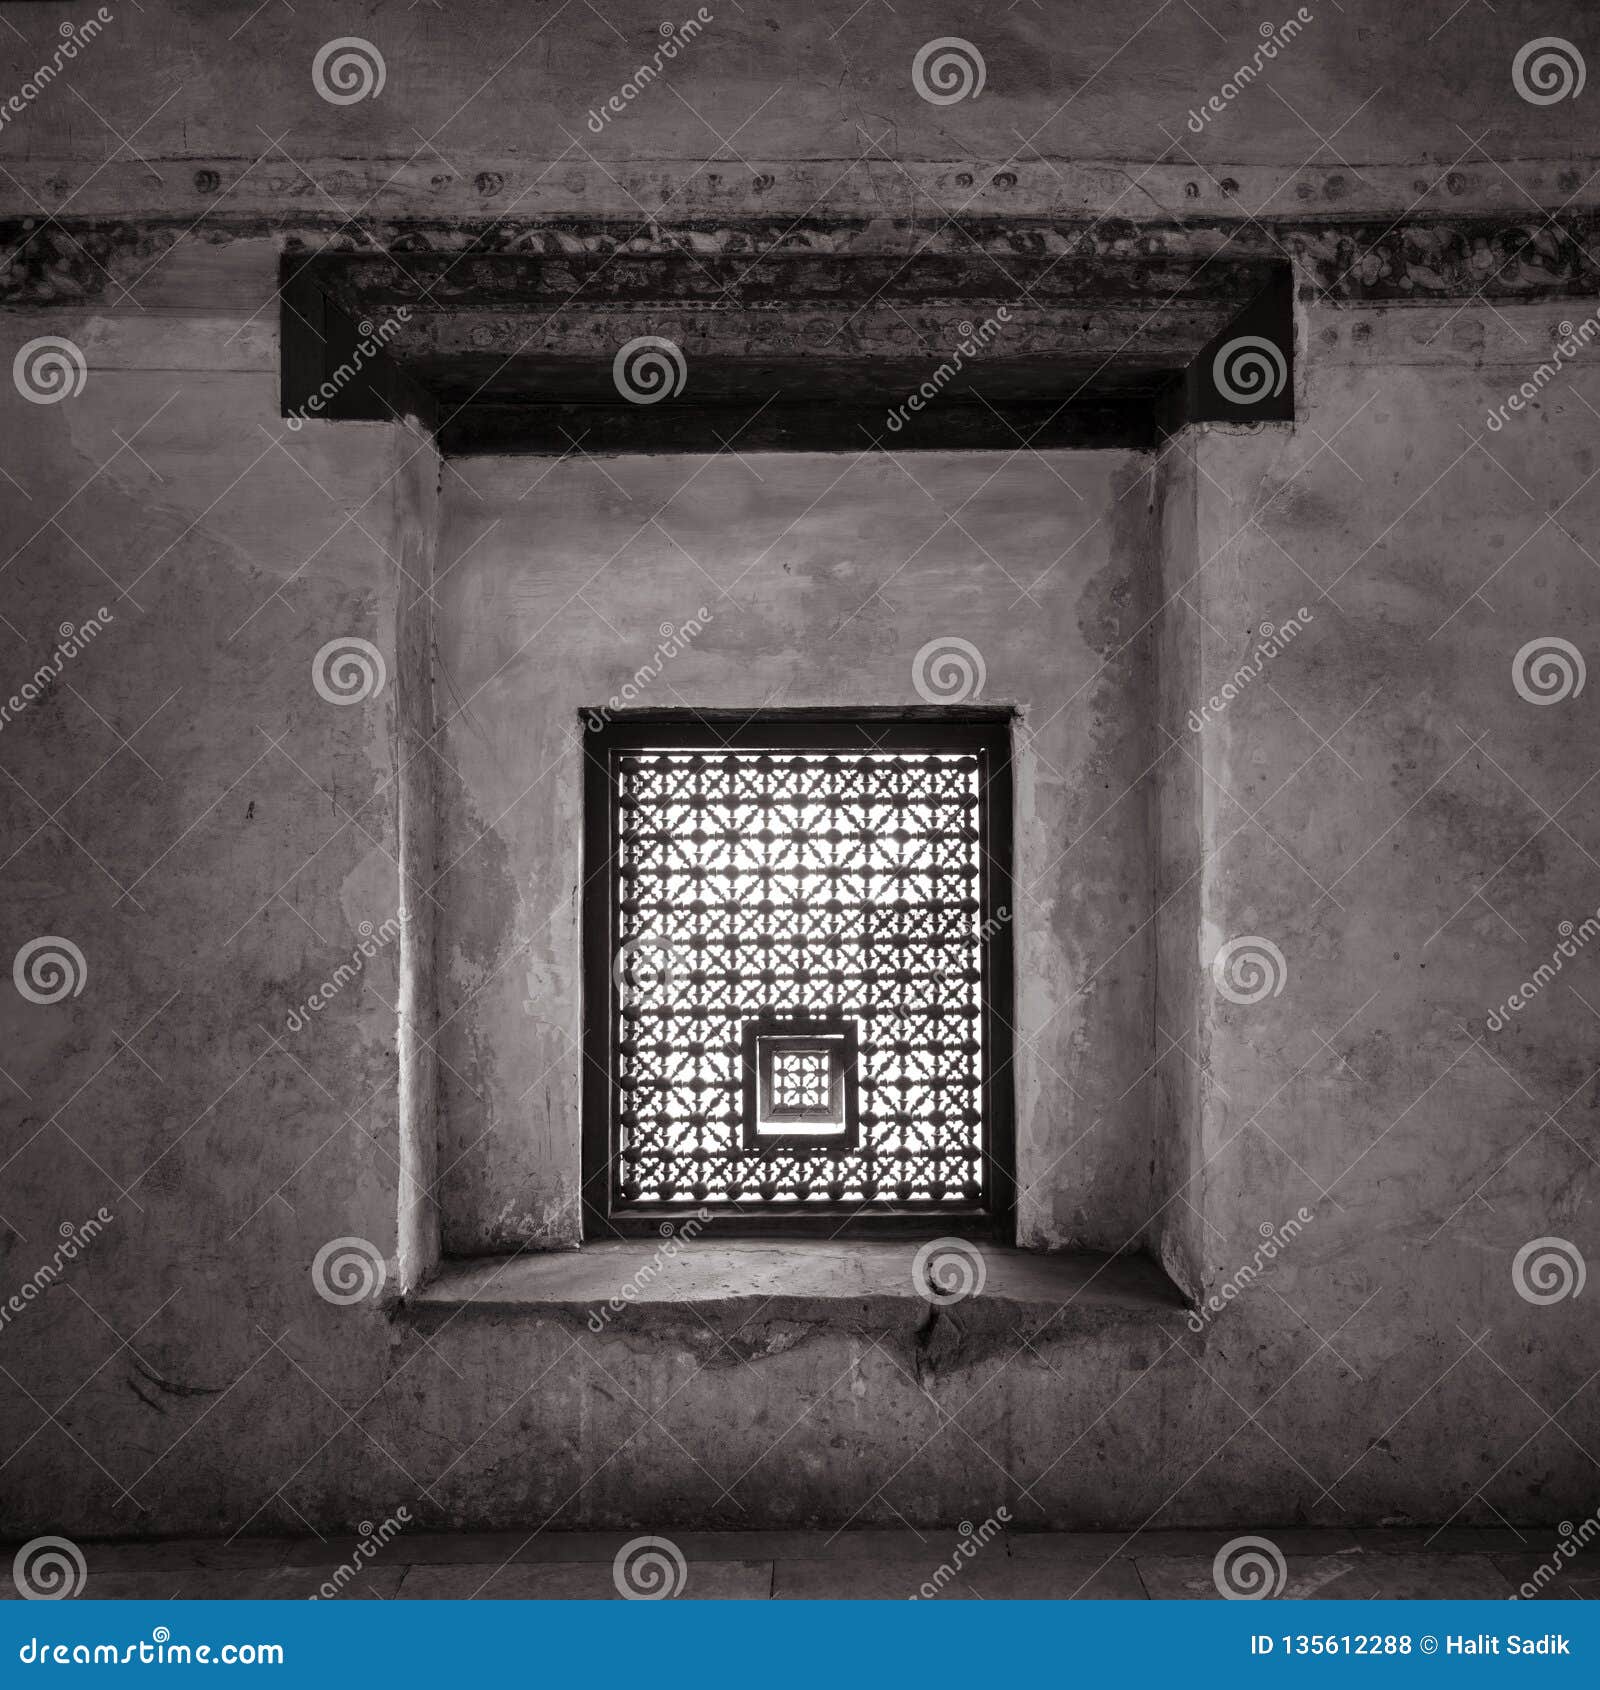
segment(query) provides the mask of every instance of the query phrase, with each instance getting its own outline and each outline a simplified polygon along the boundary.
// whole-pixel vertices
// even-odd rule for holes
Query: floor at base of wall
[[[91,1599],[341,1598],[346,1599],[616,1599],[624,1582],[648,1594],[672,1586],[683,1599],[1218,1599],[1220,1578],[1248,1592],[1277,1586],[1285,1599],[1487,1598],[1600,1599],[1600,1551],[1569,1559],[1556,1527],[1329,1530],[1264,1528],[1255,1532],[1150,1531],[1140,1534],[1004,1533],[989,1522],[966,1530],[718,1533],[680,1532],[641,1542],[641,1534],[569,1532],[433,1534],[401,1530],[391,1537],[82,1542],[87,1577],[79,1595]]]

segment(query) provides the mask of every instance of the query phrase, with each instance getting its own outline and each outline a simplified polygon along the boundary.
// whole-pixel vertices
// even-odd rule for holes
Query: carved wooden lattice
[[[739,751],[623,753],[612,765],[616,836],[613,849],[615,1197],[630,1210],[690,1200],[770,1213],[825,1204],[980,1205],[984,1200],[984,1062],[983,780],[979,757],[963,752]],[[756,1030],[792,1024],[845,1033],[853,1055],[852,1142],[819,1127],[815,1142],[750,1143],[745,1069]],[[821,1101],[825,1069],[777,1048],[770,1072]]]

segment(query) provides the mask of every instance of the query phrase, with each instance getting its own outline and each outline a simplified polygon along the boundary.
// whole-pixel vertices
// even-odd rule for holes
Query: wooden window
[[[585,1194],[591,1236],[652,1229],[667,1215],[707,1210],[722,1230],[1002,1231],[1010,1208],[1010,780],[1008,719],[928,712],[906,717],[765,715],[722,723],[690,713],[625,718],[588,733]]]

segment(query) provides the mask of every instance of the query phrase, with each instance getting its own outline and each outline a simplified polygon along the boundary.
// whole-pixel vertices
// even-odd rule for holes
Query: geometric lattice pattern
[[[775,1053],[772,1060],[771,1105],[777,1111],[822,1111],[829,1107],[832,1091],[829,1055],[824,1051],[782,1050]]]
[[[617,938],[617,1194],[630,1209],[688,1199],[786,1211],[821,1202],[982,1202],[983,991],[978,758],[968,754],[718,751],[629,754],[618,758],[613,930]],[[754,1017],[832,1017],[856,1022],[859,1125],[856,1142],[747,1147],[741,1127],[742,1031]],[[771,1085],[793,1108],[822,1108],[830,1102],[829,1058],[821,1054],[785,1058]]]

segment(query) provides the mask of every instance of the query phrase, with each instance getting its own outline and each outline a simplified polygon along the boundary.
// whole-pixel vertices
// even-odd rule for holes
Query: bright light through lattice
[[[617,835],[614,924],[619,946],[615,1071],[620,1093],[619,1196],[629,1208],[690,1199],[750,1207],[874,1201],[969,1204],[982,1200],[983,982],[979,759],[967,754],[736,751],[620,755],[616,761]],[[741,1114],[744,1033],[756,1018],[843,1018],[857,1038],[858,1142],[746,1147]],[[774,1107],[823,1108],[831,1096],[826,1056],[779,1053],[769,1086]]]

